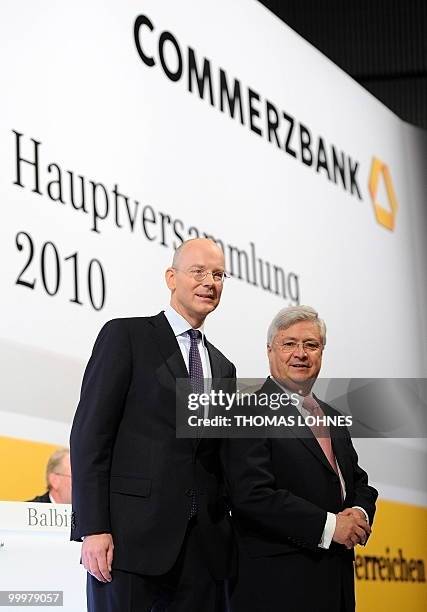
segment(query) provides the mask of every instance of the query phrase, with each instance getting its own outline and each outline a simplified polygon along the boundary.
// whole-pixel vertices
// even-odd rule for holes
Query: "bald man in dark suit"
[[[171,294],[170,307],[155,316],[113,320],[106,324],[99,334],[84,377],[80,402],[74,420],[71,436],[73,493],[72,540],[83,540],[82,561],[88,572],[88,609],[92,612],[134,612],[167,610],[171,612],[219,612],[227,609],[227,579],[230,575],[233,544],[230,521],[224,497],[219,455],[220,440],[178,439],[175,432],[176,380],[182,378],[197,386],[201,378],[228,379],[234,388],[235,367],[205,336],[203,326],[206,316],[219,305],[225,276],[223,252],[213,241],[205,239],[187,241],[176,251],[172,266],[166,270],[166,282]]]

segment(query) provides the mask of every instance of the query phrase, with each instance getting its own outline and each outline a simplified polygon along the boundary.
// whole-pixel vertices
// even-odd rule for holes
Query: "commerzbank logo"
[[[389,230],[394,231],[398,206],[391,175],[388,167],[384,162],[379,159],[374,157],[372,161],[368,184],[370,194],[374,209],[375,216],[378,223]],[[386,188],[382,190],[383,197],[386,197],[386,201],[379,200],[379,192],[382,185]]]
[[[284,158],[303,165],[307,171],[332,183],[350,197],[363,201],[366,193],[362,187],[360,170],[364,167],[355,156],[342,148],[304,119],[304,123],[296,116],[291,108],[285,108],[277,101],[263,95],[262,91],[254,89],[233,73],[212,59],[203,55],[193,46],[181,41],[181,36],[164,29],[143,13],[135,18],[133,31],[135,48],[142,63],[150,70],[158,71],[176,87],[198,97],[221,114],[276,149]],[[384,228],[393,231],[396,223],[397,202],[388,165],[374,157],[369,175],[368,186],[377,222]],[[210,135],[206,132],[205,141],[208,147]]]

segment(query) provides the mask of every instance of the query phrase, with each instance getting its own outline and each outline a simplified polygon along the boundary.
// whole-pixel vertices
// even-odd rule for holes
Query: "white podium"
[[[71,514],[71,505],[23,502],[0,502],[0,591],[23,593],[38,592],[40,595],[27,596],[25,604],[22,598],[16,597],[12,603],[6,603],[11,600],[3,592],[0,596],[0,609],[17,610],[56,610],[66,612],[86,612],[86,572],[80,562],[80,554],[81,544],[69,541]],[[61,602],[61,598],[55,595],[47,598],[47,593],[53,593],[63,591],[62,605],[55,604],[55,600]],[[47,592],[42,597],[41,592]]]

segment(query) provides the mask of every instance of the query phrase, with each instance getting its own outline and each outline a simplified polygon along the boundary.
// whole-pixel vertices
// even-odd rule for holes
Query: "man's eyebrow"
[[[311,340],[318,341],[318,338],[317,338],[313,336],[307,336],[309,337],[305,337],[302,341],[307,341]],[[282,339],[285,340],[289,340],[298,341],[298,338],[293,336],[286,336]]]
[[[206,265],[202,264],[193,264],[188,267],[193,268],[201,268],[206,269],[207,267]],[[220,266],[212,269],[214,270],[212,271],[223,271],[224,269],[224,267]]]

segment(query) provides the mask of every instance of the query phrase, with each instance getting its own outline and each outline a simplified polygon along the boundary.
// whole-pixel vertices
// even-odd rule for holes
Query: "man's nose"
[[[205,286],[212,286],[215,284],[214,281],[213,272],[210,272],[210,271],[206,273],[206,277],[203,279],[202,284]]]
[[[298,342],[296,347],[293,353],[294,355],[302,359],[306,358],[307,357],[307,353],[302,342]]]

